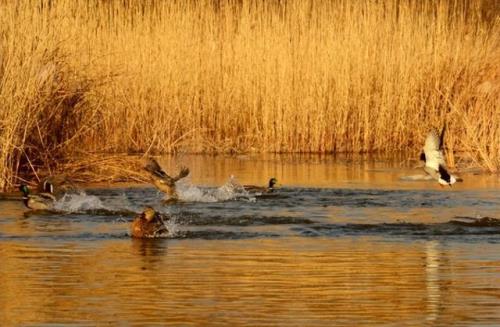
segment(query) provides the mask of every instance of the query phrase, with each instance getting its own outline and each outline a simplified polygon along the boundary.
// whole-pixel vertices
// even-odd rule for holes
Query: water
[[[432,181],[411,181],[401,177],[421,174],[410,162],[372,158],[334,158],[327,156],[212,157],[185,156],[166,159],[166,166],[172,171],[182,164],[191,166],[191,178],[179,184],[180,196],[185,202],[169,206],[160,205],[162,195],[148,185],[135,185],[87,188],[81,193],[66,196],[57,203],[58,213],[28,213],[19,201],[0,201],[0,325],[114,324],[231,325],[263,326],[364,325],[500,325],[500,223],[495,220],[476,220],[482,216],[500,218],[500,183],[498,175],[461,174],[465,181],[451,188],[442,188]],[[149,204],[169,216],[170,235],[165,239],[134,240],[129,237],[129,225],[134,215]],[[235,185],[242,183],[264,184],[270,176],[277,177],[282,187],[276,195],[256,196],[240,191]]]

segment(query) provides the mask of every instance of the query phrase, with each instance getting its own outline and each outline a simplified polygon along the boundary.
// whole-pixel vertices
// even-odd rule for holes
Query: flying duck
[[[161,192],[165,193],[169,197],[165,200],[171,201],[175,201],[178,199],[178,195],[176,191],[176,187],[175,183],[189,174],[189,169],[186,167],[182,167],[178,175],[174,177],[169,176],[162,168],[157,161],[153,158],[148,158],[147,162],[144,168],[149,174],[152,184],[156,186]]]
[[[440,133],[434,128],[429,132],[425,140],[423,151],[420,155],[420,160],[424,161],[424,171],[434,179],[437,180],[440,185],[446,185],[450,186],[460,179],[449,173],[447,168],[443,153],[445,126],[444,126]]]

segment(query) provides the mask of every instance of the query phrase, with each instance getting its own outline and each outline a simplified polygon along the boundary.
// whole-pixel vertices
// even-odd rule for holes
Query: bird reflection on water
[[[153,238],[132,238],[132,250],[134,254],[141,258],[143,270],[154,270],[158,267],[156,265],[160,264],[165,261],[167,255],[168,245],[168,240],[163,238],[151,239]]]
[[[432,322],[436,321],[438,317],[441,304],[441,292],[440,285],[441,279],[439,275],[440,261],[440,246],[439,242],[435,240],[432,240],[425,243],[425,278],[427,294],[427,315],[426,320]]]

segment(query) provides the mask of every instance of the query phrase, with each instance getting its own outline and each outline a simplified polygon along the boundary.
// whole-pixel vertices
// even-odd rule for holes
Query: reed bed
[[[133,175],[130,169],[116,170],[119,154],[158,154],[178,152],[204,153],[237,152],[383,152],[406,151],[417,156],[429,127],[447,125],[446,147],[450,164],[472,163],[494,173],[500,169],[499,39],[500,31],[499,8],[495,1],[485,0],[306,1],[209,0],[191,1],[90,0],[24,1],[5,0],[0,3],[0,189],[11,187],[21,179],[61,171],[79,173],[89,181],[107,176],[122,178]]]

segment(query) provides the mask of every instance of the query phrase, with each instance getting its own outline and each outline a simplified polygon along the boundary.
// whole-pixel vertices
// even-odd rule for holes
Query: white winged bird
[[[446,185],[450,186],[460,179],[455,176],[450,174],[447,169],[443,153],[443,144],[445,129],[445,125],[440,134],[437,129],[433,128],[428,134],[426,138],[423,150],[419,159],[425,162],[424,170],[433,178],[437,180],[441,185]]]

